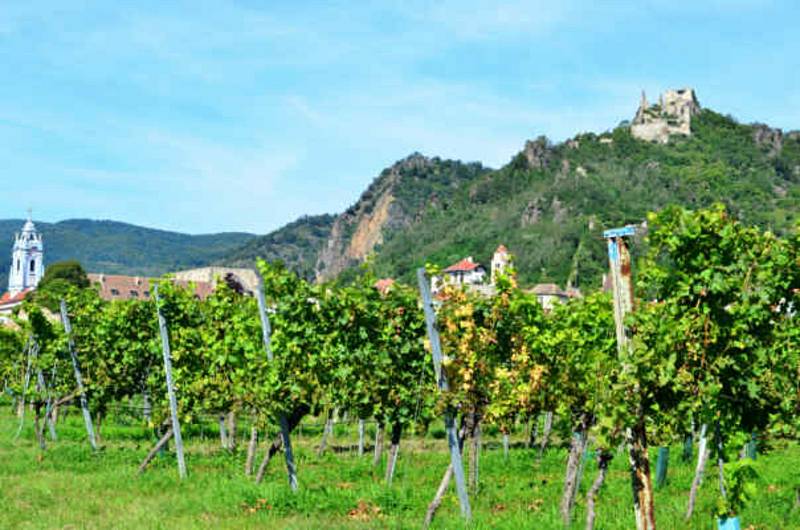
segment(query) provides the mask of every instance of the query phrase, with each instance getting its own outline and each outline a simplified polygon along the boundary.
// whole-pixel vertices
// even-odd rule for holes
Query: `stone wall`
[[[230,273],[236,276],[244,285],[249,290],[253,291],[257,288],[258,282],[255,271],[251,269],[239,268],[217,267],[206,267],[202,268],[180,271],[171,274],[178,280],[190,282],[201,282],[216,285],[217,280],[225,279],[226,274]]]
[[[693,89],[689,88],[674,90],[667,90],[661,96],[657,105],[648,105],[644,94],[634,119],[631,124],[631,134],[636,138],[641,140],[662,143],[667,143],[672,135],[691,135],[691,118],[700,113],[700,107]]]

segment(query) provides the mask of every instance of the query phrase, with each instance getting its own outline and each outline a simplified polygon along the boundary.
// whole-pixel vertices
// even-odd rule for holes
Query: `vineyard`
[[[77,499],[87,495],[120,496],[120,502],[165,515],[163,520],[132,512],[123,527],[414,527],[667,528],[739,522],[759,528],[800,528],[800,483],[795,474],[800,407],[800,329],[794,316],[800,304],[800,236],[780,236],[739,223],[720,206],[695,212],[671,207],[648,217],[646,233],[612,234],[609,245],[613,293],[592,292],[544,312],[535,296],[518,287],[513,270],[499,279],[496,296],[486,297],[450,286],[433,296],[428,287],[433,268],[419,271],[419,285],[378,288],[368,265],[352,283],[311,284],[278,264],[258,262],[261,284],[254,294],[235,281],[222,282],[206,300],[164,279],[150,300],[104,302],[93,289],[69,289],[63,297],[38,296],[23,306],[14,329],[0,329],[0,375],[4,384],[1,451],[4,455],[2,487],[30,504],[5,514],[9,526],[47,527],[52,522],[35,519],[38,496],[65,489],[63,482],[34,487],[26,477],[61,477],[93,492],[64,492],[55,497]],[[96,514],[57,514],[58,526],[91,518],[91,527],[109,524]],[[185,516],[190,499],[205,506],[194,520]],[[627,246],[638,256],[631,277]]]

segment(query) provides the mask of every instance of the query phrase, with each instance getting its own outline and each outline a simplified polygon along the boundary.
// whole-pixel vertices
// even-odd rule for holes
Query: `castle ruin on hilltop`
[[[631,133],[636,139],[667,144],[671,135],[691,136],[691,118],[700,113],[700,107],[693,88],[685,88],[676,90],[667,90],[661,95],[657,104],[649,105],[644,90],[636,115],[631,124]]]

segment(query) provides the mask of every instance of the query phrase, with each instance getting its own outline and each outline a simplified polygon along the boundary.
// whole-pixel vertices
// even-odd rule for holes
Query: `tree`
[[[51,283],[58,280],[62,280],[69,284],[79,288],[85,288],[89,286],[90,282],[86,273],[81,264],[75,260],[67,260],[51,264],[47,267],[44,275],[38,287],[40,289],[47,289]]]
[[[65,297],[71,289],[84,289],[89,287],[90,283],[87,275],[80,263],[74,260],[68,260],[51,264],[47,267],[44,275],[32,297],[38,304],[52,311],[57,311],[60,300]]]

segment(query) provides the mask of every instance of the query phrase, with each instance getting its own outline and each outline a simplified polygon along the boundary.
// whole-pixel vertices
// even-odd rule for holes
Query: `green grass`
[[[388,489],[382,482],[383,468],[373,469],[371,455],[360,458],[348,450],[316,457],[317,429],[307,428],[295,440],[301,490],[294,495],[287,486],[282,459],[273,461],[262,486],[243,474],[246,442],[241,438],[237,454],[221,451],[212,425],[194,429],[187,438],[189,478],[179,482],[173,456],[159,457],[145,474],[137,476],[136,468],[152,443],[140,426],[104,425],[103,450],[94,456],[88,447],[76,412],[58,425],[59,441],[49,443],[45,454],[38,449],[29,424],[14,441],[18,421],[4,404],[0,418],[0,528],[26,529],[41,528],[162,528],[166,529],[201,528],[418,528],[448,461],[445,441],[432,437],[403,440],[394,486]],[[489,437],[481,454],[480,492],[472,497],[474,521],[470,528],[563,528],[558,512],[566,450],[549,449],[540,463],[533,451],[514,447],[506,463],[497,439]],[[758,499],[742,513],[743,528],[772,529],[800,528],[800,509],[793,509],[800,446],[782,445],[757,459],[760,475]],[[668,484],[655,494],[658,528],[715,528],[712,512],[717,494],[714,470],[710,470],[700,493],[694,517],[689,524],[682,520],[694,463],[680,463],[676,446],[670,465]],[[629,529],[633,527],[630,486],[625,454],[617,454],[598,505],[597,529]],[[432,527],[437,528],[463,528],[452,486]],[[596,473],[594,463],[588,462],[572,528],[583,528],[585,493]],[[355,430],[338,426],[331,445],[341,449],[355,442]],[[513,440],[521,446],[523,433]]]

